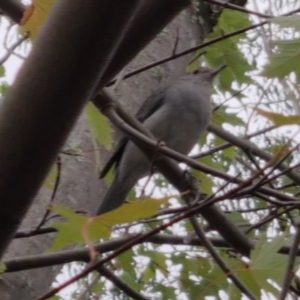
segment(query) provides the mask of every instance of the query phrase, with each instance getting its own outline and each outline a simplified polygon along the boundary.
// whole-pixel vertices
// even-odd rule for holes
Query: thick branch
[[[22,1],[14,0],[0,0],[0,9],[3,13],[11,18],[14,22],[19,23],[21,20],[23,16],[23,12],[25,11],[25,6],[20,2]]]
[[[4,101],[0,111],[0,176],[1,180],[0,185],[0,217],[1,238],[0,245],[0,256],[2,256],[15,231],[22,220],[35,195],[47,174],[52,163],[70,131],[90,94],[95,83],[99,78],[99,70],[104,71],[122,36],[122,32],[140,0],[125,1],[119,0],[112,2],[108,0],[99,1],[95,0],[65,0],[57,1],[28,58],[25,62],[14,84]]]
[[[16,258],[3,261],[6,267],[6,272],[15,272],[23,270],[60,265],[67,263],[76,261],[89,262],[90,258],[89,250],[85,247],[84,248],[72,250],[63,251],[55,253],[21,257]],[[203,246],[203,244],[197,237],[187,240],[186,236],[178,236],[162,234],[157,234],[147,239],[145,242],[151,242],[160,245],[170,245],[174,246],[178,245],[185,246]],[[117,249],[133,238],[133,236],[131,235],[126,237],[120,238],[99,244],[95,245],[95,248],[98,252],[103,253],[109,252]],[[229,248],[231,247],[224,239],[211,237],[209,240],[215,247],[224,248]],[[290,248],[289,246],[283,246],[278,251],[278,253],[285,254],[289,254]],[[297,251],[297,256],[300,256],[300,250]]]

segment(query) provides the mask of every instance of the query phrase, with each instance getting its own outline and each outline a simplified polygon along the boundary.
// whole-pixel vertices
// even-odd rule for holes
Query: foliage
[[[170,197],[166,197],[160,200],[152,199],[137,201],[127,204],[125,204],[114,210],[96,217],[85,217],[75,213],[67,207],[59,206],[53,206],[52,209],[61,216],[62,216],[67,220],[64,222],[54,223],[53,227],[57,229],[58,233],[51,250],[56,250],[62,247],[68,246],[74,243],[79,244],[89,244],[102,238],[106,238],[110,235],[112,227],[118,224],[118,225],[136,221],[153,216],[158,210],[160,206],[168,201]]]
[[[273,41],[273,45],[275,49],[274,53],[270,57],[270,62],[266,65],[262,74],[265,76],[270,78],[275,77],[283,78],[288,75],[292,72],[296,73],[297,77],[299,77],[300,71],[299,66],[296,62],[299,58],[300,54],[299,49],[300,38],[292,38],[285,40],[279,40]],[[298,14],[286,17],[279,17],[270,19],[270,22],[278,25],[282,28],[293,28],[298,31],[300,30],[299,23],[300,18]]]

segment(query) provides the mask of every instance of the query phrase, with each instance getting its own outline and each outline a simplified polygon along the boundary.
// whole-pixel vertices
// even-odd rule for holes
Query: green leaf
[[[222,162],[218,162],[214,161],[214,159],[210,156],[204,156],[206,157],[202,157],[198,159],[199,161],[200,162],[206,164],[208,166],[218,170],[223,171],[223,169]]]
[[[234,126],[244,126],[245,124],[244,120],[241,118],[236,115],[238,114],[232,113],[228,113],[227,110],[227,106],[224,106],[224,105],[215,110],[213,114],[212,121],[213,123],[220,126],[226,123],[230,124]]]
[[[134,256],[134,252],[131,249],[124,252],[118,256],[118,265],[120,265],[120,268],[124,270],[131,276],[135,276],[134,263],[134,259],[133,261]]]
[[[243,268],[239,269],[238,276],[241,281],[246,285],[257,298],[257,299],[261,299],[261,288],[259,284],[257,283],[256,278],[254,278],[252,273],[251,273],[249,269],[244,266]]]
[[[268,19],[267,21],[270,23],[274,23],[275,24],[280,25],[281,28],[295,28],[296,30],[300,30],[300,16],[298,15],[293,15],[289,16],[282,16]]]
[[[203,276],[203,274],[205,274],[211,271],[212,270],[212,266],[211,261],[209,258],[201,257],[196,257],[198,258],[190,257],[192,258],[187,258],[183,259],[183,271],[191,275]]]
[[[207,130],[205,133],[201,135],[199,143],[201,147],[201,145],[205,145],[208,141],[207,140],[208,134]]]
[[[274,44],[277,48],[276,53],[270,56],[269,63],[266,64],[263,71],[261,75],[271,78],[277,77],[282,79],[287,75],[292,72],[296,72],[298,78],[300,74],[300,67],[299,63],[300,55],[300,38],[294,39],[279,41],[274,42]]]
[[[221,42],[212,45],[207,47],[207,53],[204,58],[211,67],[216,67],[222,64],[226,64],[228,68],[226,68],[221,72],[216,81],[218,85],[221,90],[226,91],[231,90],[233,81],[236,81],[241,84],[244,83],[251,83],[252,80],[246,74],[246,72],[253,70],[253,67],[249,65],[246,59],[237,47],[236,42],[229,39],[226,39]],[[222,32],[219,33],[222,35]]]
[[[236,284],[232,284],[228,286],[227,292],[229,299],[234,300],[239,300],[243,298],[242,295],[241,291],[234,285]]]
[[[209,195],[212,194],[212,189],[215,185],[214,181],[213,180],[210,176],[205,173],[201,172],[202,171],[193,170],[192,173],[192,175],[196,177],[199,181],[202,192]]]
[[[155,291],[159,291],[161,293],[162,297],[157,298],[160,299],[175,299],[177,298],[174,290],[176,289],[173,287],[167,286],[163,284],[159,283],[158,282],[155,286]]]
[[[7,83],[3,82],[2,82],[0,86],[0,92],[2,95],[5,91],[6,93],[6,91],[9,86]],[[0,77],[4,77],[5,75],[5,69],[3,65],[0,65]]]
[[[91,291],[97,295],[99,295],[99,296],[103,294],[105,286],[105,283],[99,280],[91,287]]]
[[[76,243],[77,244],[82,244],[95,241],[109,236],[111,232],[111,227],[117,224],[121,224],[135,221],[144,218],[152,217],[157,212],[161,205],[167,202],[173,196],[169,196],[159,199],[151,199],[125,204],[116,209],[104,214],[92,218],[83,216],[75,213],[67,207],[56,205],[52,208],[55,212],[66,218],[66,222],[58,222],[53,225],[53,227],[59,230],[51,250],[53,250]]]
[[[238,225],[239,224],[249,223],[248,220],[245,219],[242,214],[236,211],[233,211],[225,215],[232,221],[232,222]]]
[[[264,290],[271,293],[276,297],[278,297],[278,290],[273,287],[267,280],[269,279],[274,281],[281,286],[285,273],[285,268],[288,261],[288,257],[277,253],[280,248],[285,244],[286,240],[286,234],[281,235],[276,237],[270,242],[266,242],[266,238],[262,237],[256,245],[255,249],[251,253],[251,262],[249,268],[249,270],[259,286]]]
[[[115,171],[113,166],[108,172],[104,178],[104,181],[107,186],[110,186],[113,182],[115,174]]]
[[[258,114],[263,116],[272,122],[273,122],[274,125],[278,127],[288,125],[300,125],[300,116],[298,115],[291,115],[287,116],[279,113],[269,112],[271,111],[266,111],[257,107],[253,107],[253,108]]]
[[[60,300],[64,299],[60,297],[61,296],[55,295],[47,299],[52,300]]]
[[[220,289],[225,290],[228,288],[228,284],[227,277],[224,273],[218,266],[214,265],[214,266],[209,272],[201,274],[202,279],[200,282],[199,287],[199,291],[202,291],[203,295],[210,296],[217,296]]]
[[[236,10],[228,9],[224,9],[217,25],[218,28],[222,28],[224,31],[228,32],[235,31],[243,27],[247,27],[251,25],[252,25],[247,14],[240,12]],[[244,37],[245,35],[246,34],[241,35]],[[236,38],[240,39],[240,36]]]
[[[249,64],[246,58],[237,45],[245,35],[241,34],[225,39],[206,47],[205,61],[213,68],[222,64],[226,64],[227,68],[221,72],[218,77],[220,90],[230,91],[232,87],[231,86],[233,81],[236,81],[241,84],[244,83],[250,83],[253,81],[245,73],[253,69],[253,66]],[[237,11],[225,9],[220,18],[218,23],[213,32],[208,35],[207,41],[217,38],[241,28],[242,27],[246,27],[250,25],[249,17],[247,15]]]
[[[108,121],[106,117],[98,111],[96,107],[90,102],[89,102],[86,108],[86,111],[90,126],[93,136],[97,141],[101,145],[105,146],[106,149],[109,150],[112,148],[113,142],[113,130]]]
[[[104,223],[108,226],[136,221],[143,218],[147,218],[152,216],[156,214],[161,205],[167,203],[169,199],[174,196],[168,196],[158,199],[151,199],[140,200],[133,202],[125,204],[116,209],[109,212],[93,218],[93,222],[98,223],[96,222]]]
[[[90,102],[89,102],[86,107],[86,112],[90,127],[90,128],[92,135],[92,141],[95,149],[99,148],[97,143],[104,146],[107,150],[111,150],[113,143],[113,130],[110,125],[106,117],[98,111],[96,107]],[[100,167],[100,151],[95,151],[96,168]]]
[[[275,282],[279,285],[281,285],[282,284],[285,273],[285,267],[287,263],[287,258],[282,255],[276,254],[271,257],[273,258],[272,263],[263,267],[261,267],[255,266],[257,267],[250,266],[250,271],[258,286],[266,292],[272,293],[277,299],[279,295],[279,293],[278,289],[274,288],[274,286],[267,281],[271,280]]]
[[[51,168],[44,182],[44,186],[49,189],[52,190],[54,189],[54,187],[58,174],[58,169],[57,164],[54,164]]]
[[[0,273],[4,273],[6,270],[6,265],[2,262],[0,262]]]
[[[129,285],[133,288],[139,291],[142,291],[143,289],[143,287],[141,283],[137,281],[135,277],[133,277],[125,271],[122,275],[121,278]]]
[[[69,245],[76,244],[82,245],[86,243],[84,236],[88,236],[91,241],[99,240],[101,238],[110,236],[111,228],[104,223],[98,223],[96,224],[90,221],[94,218],[88,218],[81,215],[77,214],[70,209],[63,206],[56,205],[51,209],[65,218],[66,218],[66,222],[58,222],[53,224],[52,226],[57,229],[58,232],[55,239],[50,251],[54,251],[55,250]],[[85,231],[87,233],[84,235]]]
[[[236,148],[235,148],[231,146],[215,154],[214,156],[215,158],[217,154],[219,158],[225,162],[224,158],[226,159],[232,160],[235,158]],[[217,136],[215,136],[213,142],[214,142],[214,146],[219,146],[227,143],[226,141],[221,138]],[[235,122],[239,122],[239,120]]]
[[[233,147],[229,147],[223,150],[224,157],[225,156],[231,160],[233,160],[235,157],[236,152],[236,148]]]
[[[261,290],[255,279],[250,271],[248,266],[244,263],[236,258],[229,255],[225,252],[222,252],[221,255],[224,260],[228,265],[230,268],[238,277],[251,291],[258,298],[260,298]],[[235,286],[231,286],[233,287],[228,291],[236,297],[239,293],[239,292]]]
[[[198,291],[201,291],[200,284],[195,282],[191,281],[192,284],[189,287],[187,291],[188,296],[189,294],[189,299],[191,300],[195,300],[199,299],[200,292]]]
[[[152,259],[152,263],[154,264],[155,268],[156,269],[160,270],[162,274],[166,277],[168,276],[168,268],[166,262],[166,256],[162,253],[154,251],[151,257]]]
[[[190,63],[188,65],[186,69],[186,73],[190,73],[198,69],[201,64],[201,62],[203,59],[201,54],[203,53],[204,55],[204,51],[203,49],[199,49],[193,53],[193,56]]]
[[[142,276],[142,280],[144,283],[148,283],[150,281],[155,278],[155,272],[149,265],[144,271]]]
[[[255,248],[251,253],[251,265],[254,266],[265,266],[267,265],[273,260],[272,255],[277,253],[280,248],[284,245],[286,239],[286,235],[282,233],[282,235],[275,237],[271,242],[267,242],[266,238],[265,236],[261,237],[259,241],[256,244]]]
[[[1,82],[3,83],[0,83],[0,94],[1,96],[5,96],[10,87],[11,86],[7,83],[5,82]],[[0,74],[1,72],[1,65],[0,67]],[[1,78],[1,73],[0,76]]]

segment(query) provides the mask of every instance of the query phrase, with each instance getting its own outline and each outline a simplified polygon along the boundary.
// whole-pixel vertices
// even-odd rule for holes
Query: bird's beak
[[[223,69],[227,67],[225,64],[223,65],[222,65],[216,68],[211,71],[211,78],[213,78],[220,73]]]

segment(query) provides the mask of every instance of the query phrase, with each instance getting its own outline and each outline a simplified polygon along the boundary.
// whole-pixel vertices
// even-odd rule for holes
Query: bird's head
[[[201,67],[193,71],[192,74],[199,76],[199,80],[202,82],[205,82],[212,83],[213,79],[226,67],[226,65],[222,65],[218,67],[213,69],[205,67]]]

